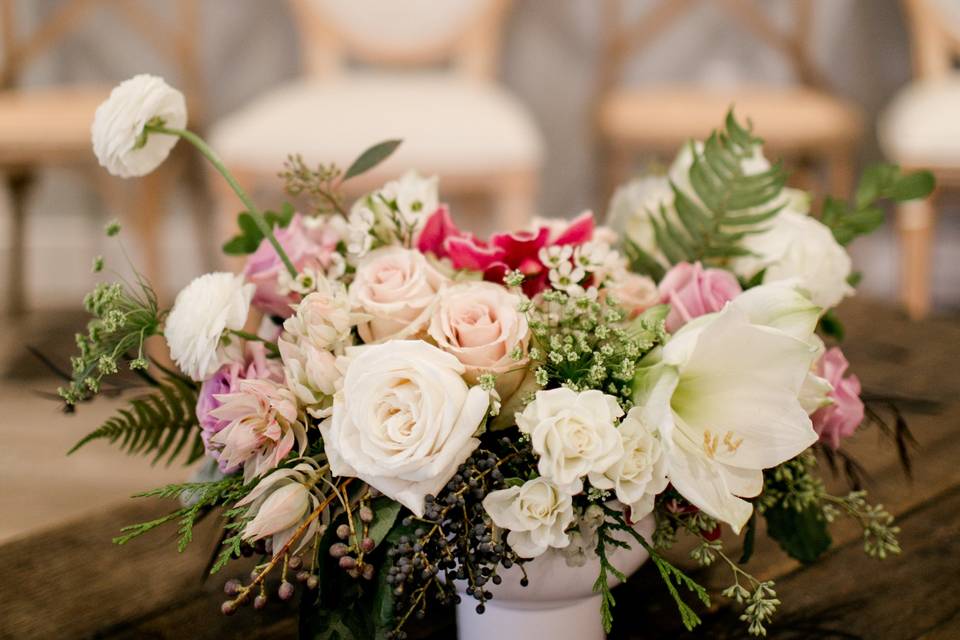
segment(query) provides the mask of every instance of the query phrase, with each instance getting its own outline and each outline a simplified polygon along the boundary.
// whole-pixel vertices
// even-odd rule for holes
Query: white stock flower
[[[195,279],[179,293],[165,323],[164,334],[170,349],[171,356],[184,373],[195,380],[201,381],[211,376],[226,360],[224,333],[230,330],[241,330],[245,324],[255,288],[253,284],[245,283],[242,276],[224,272],[217,272],[203,275]]]
[[[735,259],[732,264],[732,269],[744,278],[750,278],[764,268],[763,284],[795,278],[801,288],[807,291],[815,304],[824,308],[836,306],[843,298],[854,293],[848,281],[852,266],[850,258],[845,249],[837,242],[829,228],[810,216],[790,210],[783,210],[765,225],[769,227],[765,232],[747,235],[741,242],[742,247],[756,254]]]
[[[423,514],[425,495],[438,492],[479,444],[475,434],[487,413],[490,400],[488,393],[477,386],[469,387],[462,378],[465,369],[455,357],[423,341],[394,340],[385,343],[351,348],[341,362],[346,370],[341,387],[334,396],[332,416],[321,423],[320,428],[332,473],[338,476],[358,477],[419,515]]]
[[[271,536],[274,553],[278,553],[305,519],[319,504],[317,497],[305,486],[312,478],[316,471],[315,467],[308,463],[300,463],[293,467],[276,470],[261,480],[247,496],[237,502],[237,506],[248,506],[247,517],[252,518],[244,527],[243,538],[248,541],[254,541]],[[315,519],[307,528],[299,543],[291,550],[296,554],[317,533],[318,521]]]
[[[664,491],[668,483],[666,458],[663,454],[663,447],[659,433],[655,427],[642,420],[641,409],[634,407],[627,415],[621,423],[618,430],[623,443],[623,456],[602,474],[594,474],[590,476],[592,486],[600,489],[614,490],[617,499],[631,508],[630,517],[631,521],[637,521],[652,512],[656,495]]]
[[[369,343],[391,339],[412,337],[425,330],[437,299],[437,293],[447,284],[448,279],[429,263],[423,254],[418,251],[395,246],[386,246],[372,251],[358,263],[354,280],[348,291],[353,309],[367,315],[368,319],[358,325],[358,331],[364,342]]]
[[[582,477],[590,474],[591,479],[598,474],[602,474],[623,455],[623,446],[615,423],[624,414],[615,398],[596,390],[578,392],[562,387],[555,389],[538,391],[533,401],[529,403],[522,413],[516,414],[516,422],[521,432],[530,436],[533,449],[539,457],[538,468],[540,474],[559,485],[580,486]]]
[[[736,299],[721,312],[698,317],[680,329],[665,346],[647,356],[635,379],[635,402],[643,422],[657,428],[661,434],[670,482],[685,498],[711,516],[725,522],[738,532],[752,515],[752,503],[742,499],[757,496],[763,487],[763,469],[773,467],[801,453],[818,439],[798,397],[818,350],[806,333],[799,318],[815,318],[808,300],[803,306],[806,312],[791,313],[782,305],[787,287],[758,287],[750,291],[752,297],[738,305]],[[766,305],[764,297],[779,301]]]
[[[517,486],[491,492],[483,500],[484,509],[496,526],[508,530],[507,543],[522,558],[533,558],[542,554],[549,548],[562,549],[569,545],[570,540],[565,531],[573,523],[575,515],[570,494],[545,478],[539,477]]]
[[[167,128],[180,129],[185,127],[187,119],[186,104],[183,94],[170,86],[160,77],[140,73],[115,87],[106,101],[97,108],[91,130],[93,149],[99,163],[114,175],[125,178],[142,176],[149,173],[165,160],[178,140],[177,136],[156,133],[144,134],[146,124],[161,124]]]

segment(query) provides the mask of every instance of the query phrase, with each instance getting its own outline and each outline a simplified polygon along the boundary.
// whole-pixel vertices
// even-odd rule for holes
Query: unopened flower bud
[[[344,556],[340,558],[339,563],[340,568],[347,570],[353,569],[356,565],[356,559],[350,556]]]
[[[288,561],[288,567],[293,570],[299,569],[302,565],[302,559],[298,556],[291,556]]]
[[[375,546],[375,541],[371,538],[367,537],[362,540],[360,546],[363,552],[368,553],[374,550]]]
[[[310,576],[309,572],[305,570],[301,570],[296,575],[296,580],[299,582],[306,582]]]
[[[278,595],[281,600],[289,600],[294,594],[295,589],[293,584],[285,580],[280,584],[278,591]]]
[[[369,581],[373,579],[375,572],[375,567],[371,564],[366,564],[363,569],[362,575],[364,579]]]
[[[342,524],[337,527],[336,532],[337,537],[341,539],[345,539],[349,536],[350,532],[350,527],[346,524]]]
[[[267,598],[264,594],[260,594],[254,599],[253,604],[254,609],[260,610],[264,608],[267,602]]]
[[[319,581],[318,577],[315,575],[311,575],[307,580],[306,584],[308,589],[314,590],[318,587]]]
[[[362,506],[359,511],[359,517],[361,521],[368,524],[372,522],[374,518],[374,514],[372,509],[368,506]]]
[[[341,543],[335,543],[330,546],[329,551],[330,555],[335,558],[339,558],[345,556],[349,549],[345,544]]]
[[[232,615],[236,612],[237,608],[236,602],[232,600],[229,600],[222,603],[221,608],[222,614],[227,615]]]
[[[225,582],[224,587],[224,594],[231,596],[235,595],[239,592],[241,585],[239,580],[234,579],[230,579]]]

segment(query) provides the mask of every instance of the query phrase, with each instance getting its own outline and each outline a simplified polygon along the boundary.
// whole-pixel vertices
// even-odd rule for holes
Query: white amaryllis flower
[[[350,348],[340,362],[345,371],[341,389],[335,394],[332,415],[319,425],[332,473],[338,476],[358,477],[419,515],[423,514],[425,495],[438,492],[479,444],[475,434],[486,415],[490,401],[489,394],[478,386],[469,387],[462,378],[465,368],[455,357],[423,341],[393,340],[382,344]]]
[[[249,506],[245,516],[252,519],[244,526],[242,537],[249,542],[268,537],[272,538],[273,553],[278,553],[309,514],[319,506],[318,499],[308,486],[317,470],[313,464],[301,463],[293,467],[276,470],[261,480],[248,495],[238,502],[237,506]],[[291,551],[295,554],[300,551],[307,542],[311,541],[318,528],[318,520],[314,519],[307,528],[299,543]]]
[[[573,523],[575,516],[570,493],[543,477],[539,477],[517,486],[491,492],[483,500],[483,507],[496,526],[508,530],[507,543],[522,558],[533,558],[542,554],[549,548],[565,549],[571,542],[565,530]]]
[[[124,178],[142,176],[149,173],[165,160],[178,140],[177,136],[155,133],[148,134],[143,130],[147,124],[159,124],[171,129],[183,129],[187,120],[186,103],[183,94],[170,86],[161,78],[146,74],[140,74],[121,83],[112,90],[110,96],[96,110],[91,132],[94,152],[100,164],[112,174]]]
[[[668,483],[667,472],[667,461],[663,453],[663,445],[657,428],[643,420],[641,409],[634,407],[621,422],[618,430],[623,443],[623,456],[603,473],[591,476],[591,484],[596,488],[614,491],[617,499],[631,508],[630,517],[631,521],[637,521],[652,512],[656,495],[664,491]]]
[[[559,485],[581,487],[581,479],[589,474],[592,482],[594,478],[601,475],[623,455],[623,445],[615,423],[624,413],[615,398],[596,390],[577,392],[566,388],[538,391],[533,401],[515,418],[520,431],[530,436],[533,449],[539,458],[538,469],[541,475]]]
[[[164,334],[170,349],[171,356],[184,373],[195,380],[202,381],[214,374],[227,360],[225,349],[230,337],[224,332],[241,330],[246,322],[250,305],[255,289],[253,284],[245,283],[242,276],[225,272],[216,272],[203,275],[195,279],[178,294],[165,323]]]
[[[801,453],[818,439],[798,398],[818,349],[800,329],[803,313],[793,314],[778,303],[764,304],[766,296],[781,302],[785,288],[756,287],[749,298],[738,306],[736,298],[721,312],[700,316],[680,329],[665,346],[647,356],[635,379],[635,404],[641,408],[641,420],[660,430],[670,482],[688,501],[739,532],[752,513],[752,503],[742,499],[757,496],[763,487],[763,469],[773,467]],[[759,324],[765,315],[770,324]]]
[[[765,268],[763,284],[785,280],[796,280],[799,286],[808,292],[813,302],[824,308],[834,307],[845,297],[855,292],[848,282],[852,266],[850,257],[844,248],[837,242],[829,228],[810,216],[791,209],[785,209],[764,225],[769,228],[763,233],[748,234],[740,244],[755,255],[736,258],[731,266],[738,275],[749,279]]]

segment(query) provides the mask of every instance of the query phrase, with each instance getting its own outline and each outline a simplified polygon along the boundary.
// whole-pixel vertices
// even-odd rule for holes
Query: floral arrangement
[[[931,175],[882,166],[867,171],[852,203],[827,198],[814,216],[808,194],[785,188],[785,171],[763,158],[760,140],[731,116],[708,140],[685,145],[665,176],[640,178],[617,191],[605,227],[587,212],[571,220],[536,220],[529,228],[480,238],[459,228],[438,196],[438,181],[410,172],[348,205],[342,185],[388,157],[399,141],[372,146],[344,171],[332,166],[310,167],[294,155],[281,174],[289,193],[307,204],[262,213],[200,138],[187,130],[184,97],[157,77],[138,76],[119,85],[96,113],[92,145],[102,165],[117,176],[143,176],[163,161],[179,137],[197,147],[234,188],[246,207],[225,252],[247,256],[243,273],[206,273],[181,290],[171,310],[161,309],[147,282],[100,284],[84,301],[93,318],[72,362],[73,380],[59,392],[70,408],[117,384],[121,367],[136,373],[147,389],[76,446],[106,438],[129,452],[189,463],[208,458],[202,478],[140,494],[180,499],[181,507],[160,519],[124,528],[119,544],[172,521],[178,528],[180,550],[190,542],[195,522],[218,506],[224,533],[212,574],[243,556],[259,556],[250,578],[227,580],[223,613],[302,593],[302,625],[312,637],[404,637],[406,625],[434,605],[473,597],[481,613],[509,568],[523,568],[545,553],[560,553],[572,567],[595,561],[603,624],[612,624],[617,550],[638,544],[650,554],[688,629],[700,622],[689,598],[710,604],[710,593],[663,556],[681,534],[698,541],[691,555],[701,566],[721,562],[731,569],[731,586],[720,594],[741,604],[750,633],[763,636],[779,601],[772,582],[757,580],[745,568],[759,517],[786,551],[803,562],[812,562],[829,547],[828,523],[842,514],[862,524],[866,553],[879,558],[900,552],[891,516],[859,492],[831,496],[817,475],[817,454],[829,456],[865,421],[860,385],[839,348],[824,343],[840,333],[830,309],[852,293],[856,278],[844,245],[882,223],[881,201],[924,197],[932,188]],[[146,357],[145,340],[164,335],[178,371]],[[732,560],[719,538],[723,527],[744,536],[743,558]],[[656,523],[649,540],[635,526],[643,521]]]

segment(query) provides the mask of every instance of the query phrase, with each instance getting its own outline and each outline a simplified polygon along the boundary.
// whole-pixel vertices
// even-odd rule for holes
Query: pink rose
[[[211,377],[202,384],[198,397],[196,413],[201,429],[201,435],[207,455],[219,462],[221,471],[232,472],[236,467],[230,468],[220,459],[219,448],[211,445],[211,438],[229,425],[229,421],[215,416],[210,413],[222,405],[218,395],[238,392],[240,381],[247,379],[265,379],[280,383],[284,380],[283,368],[279,360],[267,358],[264,343],[251,341],[245,344],[242,361],[232,361],[224,365]]]
[[[839,447],[841,439],[851,436],[863,421],[865,413],[864,404],[860,398],[861,384],[857,376],[851,375],[846,378],[842,377],[850,365],[839,348],[833,347],[824,353],[817,365],[817,375],[826,379],[834,387],[828,396],[833,403],[818,410],[812,414],[813,427],[820,437],[821,441],[829,444],[835,449]]]
[[[322,273],[332,265],[337,245],[343,234],[332,224],[326,224],[318,219],[307,219],[296,213],[287,227],[274,229],[274,235],[298,271],[311,270]],[[285,318],[293,314],[291,306],[300,299],[300,294],[290,290],[290,278],[285,266],[268,240],[263,239],[255,252],[248,257],[243,272],[246,280],[257,287],[252,304],[269,314]]]
[[[651,278],[633,273],[624,269],[614,274],[604,288],[617,303],[630,314],[631,319],[644,311],[660,303],[660,294],[656,284]]]
[[[358,324],[358,331],[364,342],[369,343],[395,339],[409,338],[423,331],[426,327],[439,290],[447,284],[447,278],[428,262],[422,253],[396,246],[388,246],[372,251],[358,263],[354,280],[349,289],[349,296],[353,310],[368,315],[367,319]]]
[[[742,290],[735,276],[728,271],[710,268],[704,269],[699,262],[692,264],[683,262],[676,264],[664,277],[659,285],[660,302],[670,304],[671,308],[666,320],[666,330],[672,333],[695,317],[722,310],[727,302],[736,297]]]
[[[526,277],[522,286],[526,294],[532,296],[547,287],[549,270],[543,265],[538,256],[541,248],[557,245],[580,245],[592,239],[594,227],[593,213],[586,212],[571,222],[555,221],[542,221],[532,230],[495,234],[486,242],[471,234],[460,230],[453,222],[446,207],[442,206],[428,218],[418,239],[418,247],[420,251],[450,260],[454,268],[483,272],[485,280],[501,284],[506,273],[519,269]]]
[[[476,384],[480,375],[488,372],[497,375],[497,389],[502,401],[514,393],[522,380],[528,360],[527,355],[530,333],[525,315],[517,311],[521,299],[500,285],[486,282],[467,282],[447,288],[441,292],[428,329],[429,334],[439,348],[456,357],[466,368],[465,378],[472,384]],[[512,357],[514,350],[519,350],[520,359]]]

